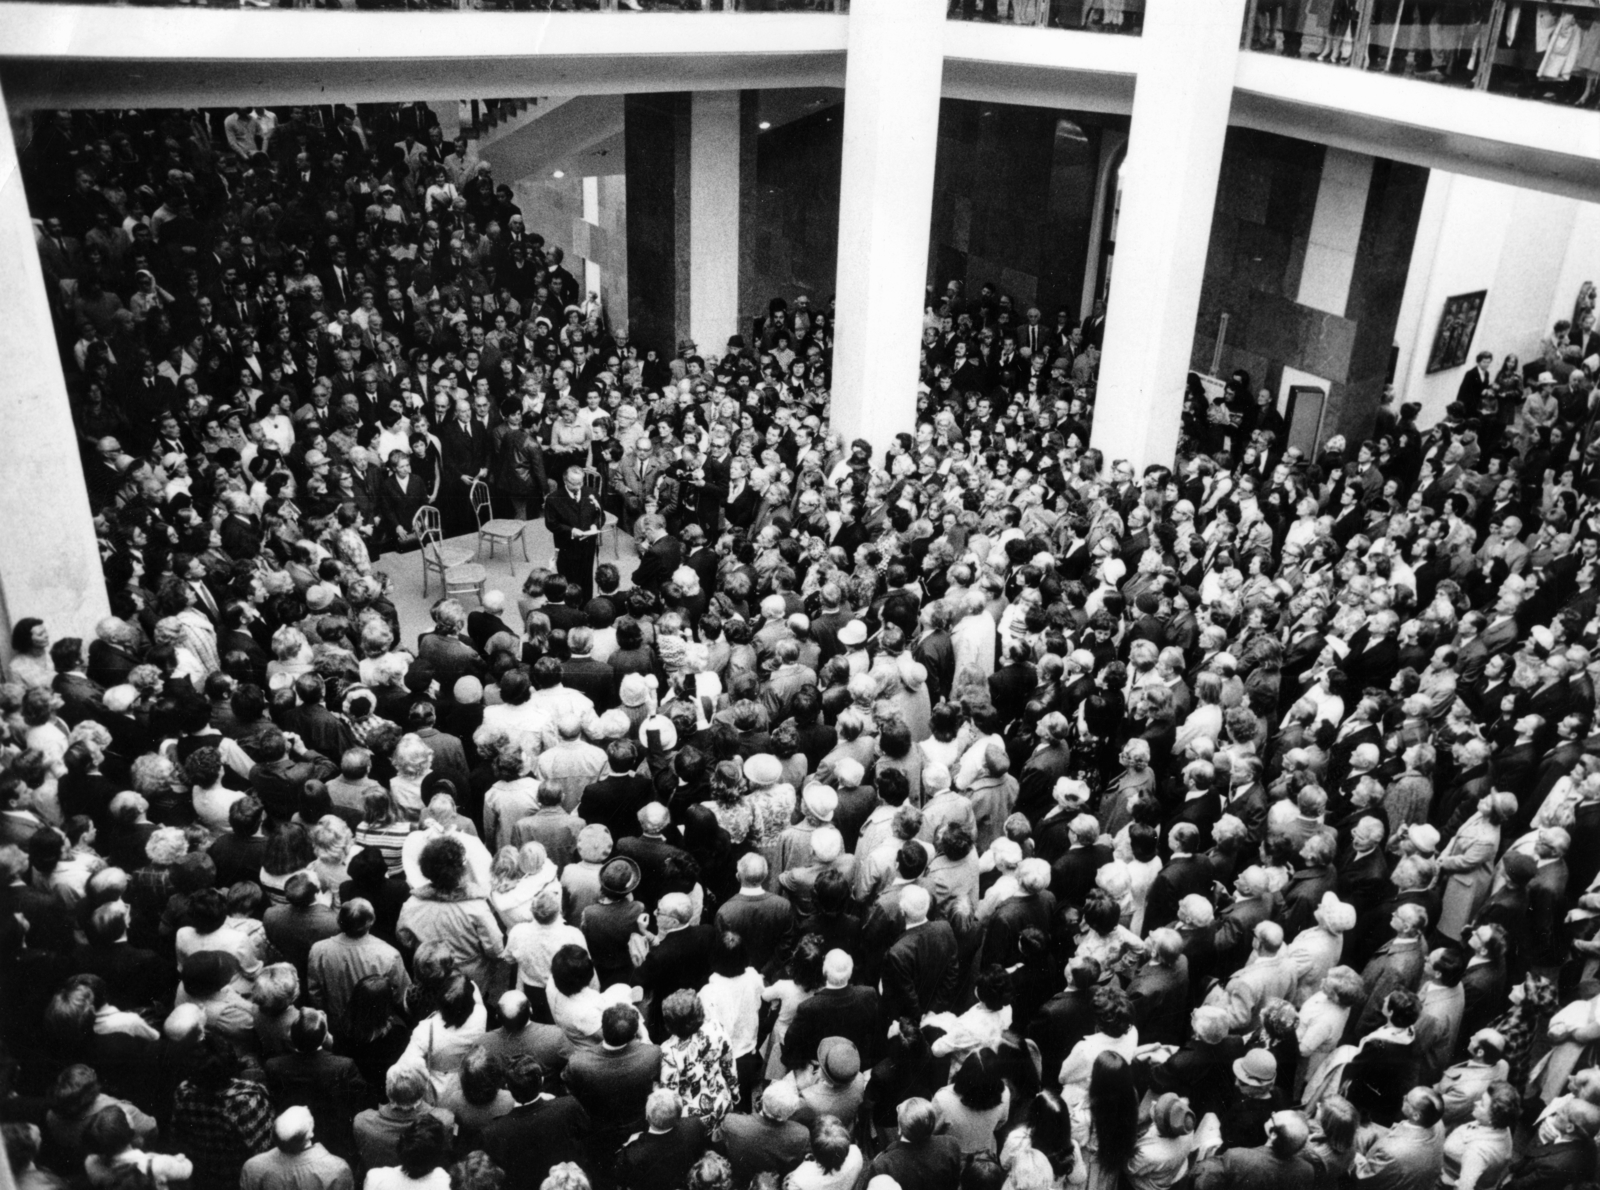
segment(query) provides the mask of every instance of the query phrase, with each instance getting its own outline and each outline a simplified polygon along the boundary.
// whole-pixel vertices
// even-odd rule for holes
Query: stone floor
[[[428,595],[423,594],[423,572],[420,552],[384,554],[378,560],[375,567],[390,577],[390,594],[399,615],[403,642],[413,649],[418,635],[433,628],[428,608],[443,594],[437,576],[429,574]],[[521,546],[514,543],[509,550],[502,543],[494,543],[494,557],[490,557],[490,543],[484,542],[478,559],[488,572],[487,590],[500,590],[506,595],[510,614],[508,621],[515,619],[515,610],[523,579],[533,567],[555,568],[553,540],[542,518],[527,522],[526,546],[528,558],[525,562]],[[600,539],[598,561],[617,564],[625,588],[640,556],[634,540],[625,532],[608,529]],[[474,534],[447,539],[447,544],[475,548],[476,542]],[[467,611],[476,607],[468,596]]]

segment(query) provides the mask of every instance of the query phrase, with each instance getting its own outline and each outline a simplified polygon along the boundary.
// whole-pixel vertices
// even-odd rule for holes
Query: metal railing
[[[1144,13],[1144,0],[951,0],[947,16],[953,20],[967,20],[1029,27],[1074,29],[1136,35],[1141,32]]]
[[[713,13],[748,12],[802,12],[849,13],[849,0],[73,0],[77,3],[103,3],[115,6],[274,9],[279,8],[345,10],[388,12],[516,11],[539,12],[654,12]]]
[[[1249,0],[1241,43],[1246,49],[1413,78],[1434,83],[1575,106],[1600,105],[1600,0],[1431,0]]]

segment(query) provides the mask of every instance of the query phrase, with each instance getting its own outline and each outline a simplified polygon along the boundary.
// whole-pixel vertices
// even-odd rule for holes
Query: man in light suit
[[[1433,1190],[1437,1186],[1442,1165],[1443,1131],[1441,1124],[1442,1105],[1436,1092],[1424,1087],[1416,1087],[1405,1096],[1401,1109],[1401,1118],[1368,1152],[1358,1180],[1364,1190]]]

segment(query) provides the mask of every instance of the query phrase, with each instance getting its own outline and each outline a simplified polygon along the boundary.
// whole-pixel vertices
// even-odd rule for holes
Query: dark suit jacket
[[[500,632],[512,632],[501,617],[488,611],[476,610],[467,614],[467,636],[480,651],[484,650],[489,639]]]
[[[137,657],[109,643],[97,639],[89,643],[87,673],[90,679],[104,688],[123,683],[133,668],[140,663]]]
[[[708,924],[686,926],[673,931],[661,939],[638,968],[637,983],[647,991],[655,993],[650,1016],[653,1031],[661,1026],[661,1007],[665,1000],[676,991],[687,989],[697,991],[709,980],[711,947],[716,934],[715,928]]]
[[[654,787],[648,776],[620,775],[608,773],[587,786],[580,799],[576,812],[587,823],[605,825],[615,839],[640,832],[636,815],[654,796]]]
[[[905,931],[889,948],[883,963],[882,982],[885,1012],[890,1020],[906,1015],[917,1021],[928,1011],[939,1011],[950,1007],[957,987],[959,973],[956,938],[950,924],[944,921],[931,921],[916,928]]]
[[[1512,1168],[1508,1190],[1564,1190],[1566,1186],[1593,1181],[1596,1168],[1596,1154],[1594,1142],[1584,1137],[1576,1137],[1546,1145],[1536,1139]]]
[[[1186,896],[1192,894],[1208,895],[1210,890],[1209,866],[1197,856],[1179,856],[1174,858],[1158,873],[1147,894],[1145,924],[1147,929],[1166,926],[1176,920],[1179,902]]]
[[[1076,1044],[1094,1030],[1094,1017],[1092,1003],[1092,990],[1069,988],[1047,1001],[1027,1026],[1027,1035],[1039,1046],[1043,1076],[1046,1086],[1056,1086],[1061,1066]]]
[[[1111,862],[1113,856],[1110,848],[1100,844],[1071,848],[1052,864],[1051,891],[1062,904],[1081,907],[1095,884],[1095,878],[1100,868]]]
[[[1568,872],[1566,861],[1558,859],[1539,868],[1529,883],[1529,930],[1527,958],[1531,964],[1551,965],[1560,962],[1562,947],[1560,929],[1565,916]]]
[[[645,1103],[660,1074],[663,1052],[649,1041],[637,1039],[618,1051],[597,1047],[580,1048],[573,1053],[563,1076],[566,1085],[594,1125],[596,1143],[609,1143],[612,1152],[631,1131],[643,1128]]]
[[[672,537],[663,537],[645,548],[639,564],[631,579],[633,586],[654,591],[667,581],[682,563],[683,555],[681,541]]]
[[[1341,900],[1355,908],[1358,916],[1382,900],[1391,887],[1387,861],[1382,848],[1378,847],[1363,857],[1349,860],[1340,872],[1335,888]]]
[[[52,690],[62,698],[61,718],[71,727],[87,719],[96,717],[96,712],[100,711],[104,690],[102,686],[82,674],[68,673],[57,673],[52,684]]]
[[[1189,978],[1187,961],[1180,956],[1176,967],[1168,968],[1151,961],[1140,969],[1129,985],[1128,994],[1141,1043],[1158,1042],[1163,1044],[1180,1045],[1187,1039],[1189,1028]]]
[[[603,713],[619,704],[615,674],[609,665],[589,657],[574,657],[562,664],[562,683],[591,699],[597,713]]]
[[[593,545],[597,539],[590,537],[575,543],[572,534],[574,530],[596,528],[603,524],[604,514],[595,498],[583,493],[575,500],[564,486],[558,486],[555,492],[548,496],[545,503],[545,520],[558,550],[570,549],[576,544]]]
[[[708,1148],[708,1130],[706,1122],[697,1116],[685,1115],[665,1133],[654,1133],[647,1130],[630,1138],[617,1155],[616,1168],[617,1185],[622,1190],[675,1190],[684,1185],[691,1167]]]
[[[990,677],[988,682],[992,706],[999,714],[1003,723],[1008,724],[1020,716],[1028,701],[1038,685],[1036,671],[1032,665],[1012,663],[1002,666]]]
[[[1213,1046],[1193,1038],[1167,1061],[1151,1068],[1152,1088],[1159,1093],[1172,1092],[1186,1096],[1197,1113],[1220,1112],[1235,1088],[1232,1063],[1242,1057],[1245,1051],[1244,1038],[1231,1034]]]
[[[1529,795],[1534,783],[1542,751],[1534,742],[1515,745],[1493,757],[1490,766],[1490,780],[1496,790],[1512,793],[1517,797],[1519,806],[1519,819],[1530,820],[1537,806],[1528,806]]]
[[[443,479],[440,495],[441,502],[450,500],[452,495],[465,502],[466,489],[459,477],[474,476],[488,465],[491,455],[491,441],[489,432],[475,419],[464,430],[457,419],[453,418],[441,427],[438,433],[441,449],[441,464]]]
[[[584,1143],[590,1128],[589,1117],[577,1099],[570,1095],[518,1106],[508,1114],[484,1125],[480,1140],[481,1148],[507,1175],[506,1190],[537,1190],[554,1165],[565,1162],[582,1162],[587,1156]]]
[[[785,1067],[799,1071],[815,1060],[819,1043],[826,1037],[835,1036],[845,1037],[855,1044],[864,1068],[874,1064],[880,1045],[880,997],[875,989],[859,985],[848,985],[842,988],[822,988],[801,1004],[783,1039],[781,1057]]]
[[[936,705],[940,698],[948,694],[953,683],[955,660],[953,646],[949,633],[945,631],[936,631],[928,634],[914,645],[912,651],[913,659],[924,665],[928,672],[931,701]]]
[[[1314,924],[1314,915],[1324,892],[1333,890],[1338,875],[1331,864],[1318,868],[1305,868],[1295,872],[1283,893],[1284,904],[1281,922],[1286,939],[1292,940],[1295,935]]]

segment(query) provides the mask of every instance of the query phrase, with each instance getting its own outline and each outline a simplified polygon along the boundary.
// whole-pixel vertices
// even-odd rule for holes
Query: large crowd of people
[[[1371,440],[1293,448],[1271,394],[1236,372],[1217,401],[1192,377],[1175,465],[1136,468],[1088,447],[1104,314],[1020,308],[992,285],[929,294],[916,419],[883,454],[829,426],[830,309],[778,299],[725,345],[632,344],[486,168],[419,105],[342,110],[68,113],[41,118],[22,158],[68,375],[112,611],[89,640],[51,635],[48,607],[16,622],[0,706],[0,1110],[11,1173],[23,1189],[368,1190],[1046,1190],[1560,1189],[1594,1182],[1600,1115],[1600,737],[1593,719],[1600,652],[1600,441],[1592,421],[1593,287],[1529,365],[1480,356],[1438,425],[1383,404]],[[432,507],[448,532],[471,527],[477,483],[519,518],[546,518],[558,553],[515,593],[435,602],[430,632],[404,639],[379,556],[414,548]],[[638,560],[596,564],[593,532],[609,512],[637,538]]]

